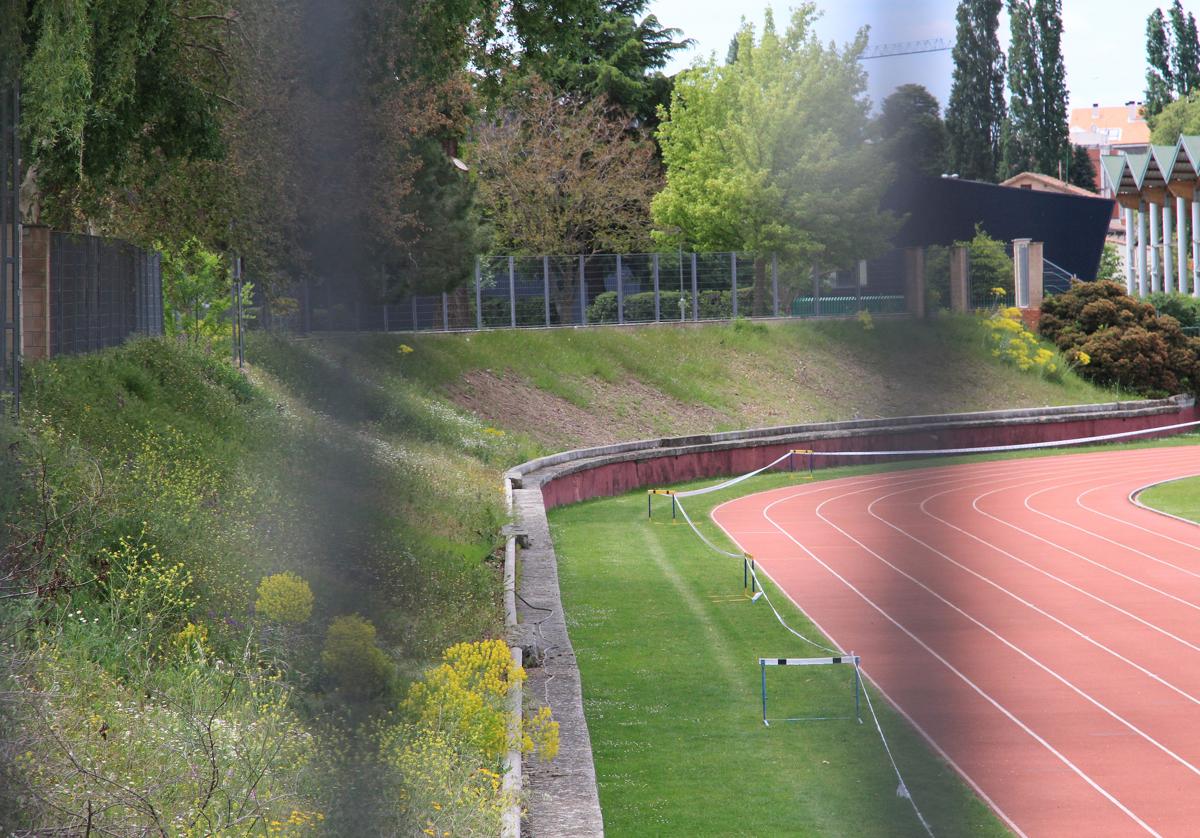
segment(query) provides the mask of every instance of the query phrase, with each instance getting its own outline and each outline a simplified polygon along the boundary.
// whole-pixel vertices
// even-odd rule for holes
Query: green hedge
[[[712,289],[698,292],[698,313],[700,320],[733,318],[731,292]],[[624,302],[624,321],[629,322],[654,321],[654,292],[642,292],[626,296]],[[590,324],[618,322],[617,297],[616,292],[602,292],[588,308],[586,321]],[[675,320],[679,318],[680,291],[660,291],[660,312],[662,320]],[[739,288],[738,293],[739,314],[750,314],[753,303],[753,288]],[[687,320],[692,318],[691,293],[683,292]]]

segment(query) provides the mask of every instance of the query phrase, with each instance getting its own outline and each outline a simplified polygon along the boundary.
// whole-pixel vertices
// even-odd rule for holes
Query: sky
[[[1155,7],[1167,8],[1169,0],[1063,0],[1063,50],[1071,107],[1111,106],[1145,98],[1145,21]],[[954,43],[956,0],[825,0],[816,4],[824,13],[815,26],[823,40],[846,43],[861,25],[869,25],[871,44],[903,42],[941,37]],[[678,53],[667,70],[670,74],[713,52],[722,60],[743,16],[760,26],[765,8],[771,6],[781,29],[796,3],[763,1],[734,3],[711,0],[652,0],[648,8],[664,25],[677,27],[698,43],[686,53]],[[924,84],[945,107],[950,92],[952,65],[949,51],[928,54],[877,59],[864,62],[871,77],[869,93],[877,104],[898,84],[913,82]],[[1000,29],[1001,47],[1008,49],[1008,15],[1002,15]],[[1200,16],[1200,1],[1185,0],[1184,7]]]

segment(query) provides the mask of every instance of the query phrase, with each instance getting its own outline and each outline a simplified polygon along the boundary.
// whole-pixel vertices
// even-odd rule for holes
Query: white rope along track
[[[874,451],[810,451],[812,456],[874,457],[879,456],[919,456],[994,453],[1083,445],[1200,426],[1200,420],[1170,425],[1095,436],[1061,440],[991,446],[937,449],[878,450]]]

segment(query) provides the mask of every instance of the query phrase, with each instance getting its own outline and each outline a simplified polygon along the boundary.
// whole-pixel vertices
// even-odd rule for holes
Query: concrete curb
[[[527,693],[551,709],[560,726],[560,754],[551,764],[524,764],[528,807],[524,825],[526,836],[598,836],[604,834],[579,673],[567,631],[546,512],[555,506],[655,485],[669,486],[693,479],[750,472],[797,446],[827,452],[857,450],[906,450],[910,448],[954,448],[1062,440],[1161,427],[1200,419],[1193,397],[1177,396],[1158,400],[795,425],[625,443],[563,452],[520,464],[504,473],[505,484],[517,521],[520,568],[518,625],[510,626],[510,644],[526,648]],[[823,466],[844,465],[835,456],[820,458]],[[874,458],[853,458],[855,464],[872,462]]]

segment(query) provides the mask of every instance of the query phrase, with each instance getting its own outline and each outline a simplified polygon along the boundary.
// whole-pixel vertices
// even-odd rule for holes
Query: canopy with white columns
[[[1152,291],[1175,291],[1200,297],[1200,136],[1182,136],[1175,145],[1152,145],[1149,152],[1101,156],[1108,182],[1115,190],[1115,198],[1124,211],[1126,231],[1126,287],[1131,294],[1144,295]]]

